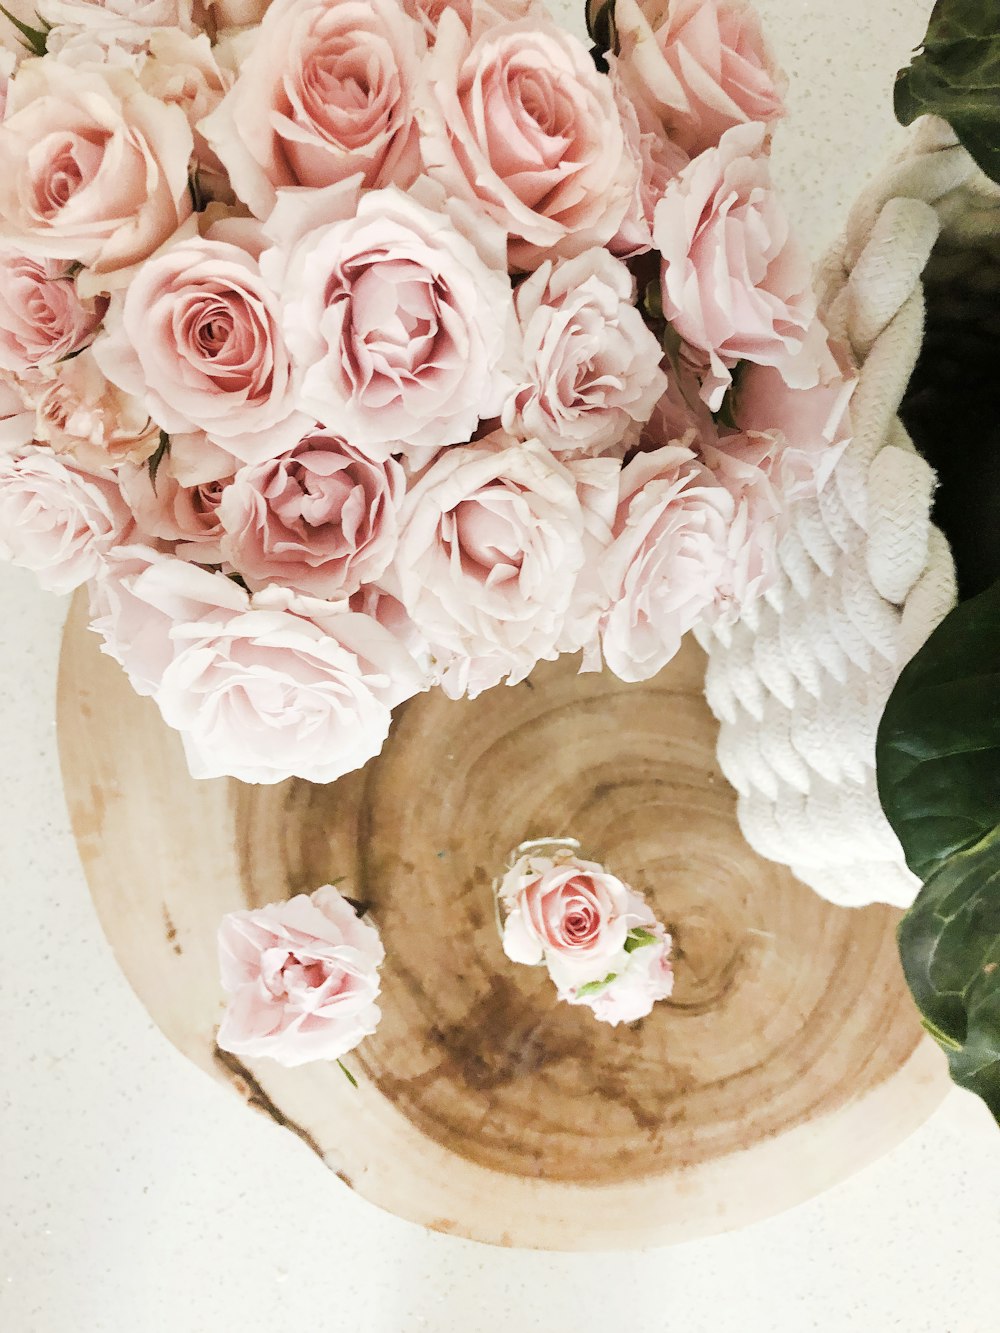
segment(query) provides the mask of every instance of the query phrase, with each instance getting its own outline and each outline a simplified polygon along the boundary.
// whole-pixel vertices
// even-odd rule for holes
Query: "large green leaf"
[[[925,885],[916,902],[900,924],[898,938],[905,976],[929,1031],[945,1049],[953,1080],[979,1094],[1000,1121],[1000,834],[996,830],[981,843],[950,858]]]
[[[900,924],[899,941],[905,976],[928,1029],[946,1050],[953,1079],[981,1095],[1000,1120],[1000,581],[985,592],[953,609],[902,673],[882,718],[877,741],[878,786],[883,808],[900,839],[910,867],[926,881],[914,905]]]
[[[895,114],[905,126],[922,114],[935,114],[949,122],[959,139],[985,173],[1000,182],[1000,7],[995,0],[936,0],[923,45],[910,66],[898,74],[895,87]]]
[[[981,842],[1000,822],[1000,581],[985,592],[959,605],[948,615],[901,674],[880,723],[877,745],[878,790],[882,805],[901,842],[910,868],[925,881],[950,857]]]

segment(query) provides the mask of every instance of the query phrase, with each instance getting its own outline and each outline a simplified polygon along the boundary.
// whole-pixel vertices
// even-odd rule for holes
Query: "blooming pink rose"
[[[403,450],[418,465],[444,445],[469,440],[481,418],[497,417],[509,384],[505,368],[514,339],[511,285],[500,254],[494,254],[492,267],[451,219],[463,220],[459,206],[450,207],[431,183],[423,180],[408,194],[394,188],[357,195],[353,187],[334,188],[311,201],[320,216],[336,218],[317,229],[299,233],[307,205],[293,192],[283,198],[267,227],[282,246],[261,256],[262,272],[283,296],[285,337],[303,376],[298,405],[323,424],[375,459]]]
[[[7,242],[36,255],[82,262],[89,269],[89,290],[102,290],[111,275],[148,256],[168,238],[191,212],[188,173],[192,134],[180,107],[164,105],[145,92],[130,72],[116,68],[66,69],[57,59],[26,61],[11,86],[6,117],[0,127],[0,215]]]
[[[249,54],[243,59],[235,85],[218,108],[202,125],[205,135],[228,170],[236,193],[260,219],[268,216],[275,202],[276,187],[297,185],[323,187],[361,175],[365,186],[408,185],[421,170],[414,108],[421,95],[421,60],[425,50],[423,32],[394,0],[275,0],[264,16]]]
[[[278,588],[267,588],[252,598],[229,577],[144,548],[127,547],[112,554],[94,599],[95,627],[104,637],[107,652],[123,664],[138,692],[152,694],[166,722],[180,731],[193,777],[231,776],[250,783],[276,783],[294,775],[323,784],[359,767],[380,750],[389,729],[392,708],[426,686],[420,670],[398,640],[373,619],[315,599],[294,597]]]
[[[665,129],[644,101],[627,91],[619,74],[615,57],[609,54],[612,85],[625,132],[627,149],[635,164],[636,184],[630,204],[617,233],[608,244],[609,251],[620,257],[628,258],[648,252],[652,248],[655,207],[668,184],[690,161],[688,154],[668,137]]]
[[[547,261],[519,286],[514,299],[523,341],[523,380],[509,396],[503,412],[503,426],[512,433],[536,438],[555,452],[569,457],[595,456],[615,450],[622,457],[666,388],[667,380],[660,367],[662,348],[634,305],[634,283],[628,268],[600,247],[554,265]]]
[[[444,13],[451,12],[455,14],[474,41],[492,26],[529,17],[546,20],[550,17],[546,6],[539,0],[456,0],[401,0],[405,11],[420,23],[431,47],[436,39],[438,26]]]
[[[209,237],[181,240],[144,264],[124,295],[114,299],[107,316],[105,333],[95,344],[94,353],[109,379],[144,401],[152,418],[168,433],[203,430],[218,444],[248,463],[272,457],[295,444],[310,422],[296,407],[294,370],[280,329],[278,297],[262,278],[255,257],[241,246],[224,239],[227,224],[221,224]]]
[[[767,160],[763,155],[765,127],[747,124],[727,131],[717,148],[702,153],[669,184],[655,211],[654,242],[662,257],[662,298],[665,317],[688,344],[705,355],[709,363],[702,393],[716,411],[731,381],[731,367],[742,359],[778,368],[791,387],[807,389],[818,382],[821,347],[815,355],[806,343],[814,324],[816,306],[809,262],[790,240],[788,222],[773,192]]]
[[[668,129],[671,139],[693,156],[717,144],[728,128],[750,122],[771,123],[784,112],[777,76],[764,43],[757,16],[751,6],[739,0],[616,0],[614,18],[618,42],[617,69],[629,94],[648,103]]]
[[[614,539],[603,558],[600,572],[610,602],[602,626],[602,648],[609,668],[624,681],[640,681],[654,676],[678,651],[683,635],[713,607],[726,567],[729,535],[736,508],[732,494],[691,450],[681,445],[666,445],[651,453],[638,453],[621,472],[618,514],[614,526]]]
[[[87,349],[25,383],[25,399],[35,410],[34,438],[40,444],[47,444],[57,453],[69,455],[80,467],[98,471],[115,466],[124,461],[141,462],[154,452],[160,441],[160,431],[151,419],[142,401],[124,392],[105,378],[91,350]]]
[[[154,479],[148,465],[125,464],[117,471],[117,478],[136,521],[136,540],[170,544],[177,557],[205,565],[222,564],[221,543],[223,532],[219,514],[221,500],[231,481],[231,467],[220,476],[185,485],[178,477],[168,458],[160,463]]]
[[[318,1060],[337,1060],[375,1030],[381,1014],[375,1002],[380,986],[378,970],[386,956],[376,927],[358,917],[354,909],[332,885],[325,885],[311,893],[253,910],[230,913],[223,918],[218,933],[221,981],[230,998],[216,1041],[221,1048],[243,1057],[266,1057],[291,1067]]]
[[[230,202],[234,199],[223,165],[202,134],[199,123],[219,105],[234,76],[221,66],[205,32],[192,36],[176,28],[162,28],[154,31],[148,40],[148,55],[142,66],[139,77],[143,87],[161,102],[179,106],[184,112],[193,133],[197,187],[203,198],[216,198]]]
[[[510,262],[518,269],[532,269],[545,257],[570,256],[610,240],[619,228],[634,195],[637,173],[609,80],[597,72],[586,48],[575,38],[538,17],[490,27],[473,43],[458,17],[446,12],[439,23],[436,43],[428,63],[429,101],[418,108],[425,166],[450,194],[474,201],[510,234]]]
[[[832,346],[821,368],[820,382],[812,389],[790,389],[778,370],[764,365],[747,365],[740,375],[733,413],[739,428],[752,439],[759,437],[774,445],[775,479],[787,503],[822,490],[852,436],[850,402],[857,380],[846,348]]]
[[[282,457],[239,470],[222,499],[219,514],[224,531],[222,546],[225,561],[253,588],[273,582],[319,597],[349,596],[384,573],[396,550],[399,510],[406,488],[404,469],[395,459],[373,462],[344,440],[313,433]]]
[[[648,1015],[656,1002],[669,997],[673,989],[673,972],[670,960],[672,939],[657,923],[646,927],[644,933],[653,936],[629,954],[621,970],[615,973],[612,980],[591,991],[577,987],[560,992],[560,998],[570,1003],[589,1007],[596,1019],[612,1026],[634,1022]]]
[[[19,452],[32,441],[35,421],[35,414],[26,402],[22,385],[11,379],[0,376],[0,456]]]
[[[103,316],[107,300],[85,300],[81,298],[65,261],[36,258],[11,249],[1,249],[0,254],[0,369],[20,373],[62,360],[78,351],[91,339]]]
[[[431,647],[442,687],[449,697],[474,696],[507,676],[511,685],[525,678],[540,658],[552,659],[571,646],[564,640],[575,613],[576,582],[584,565],[591,517],[583,505],[578,477],[536,442],[520,443],[493,436],[487,441],[444,451],[416,481],[403,504],[399,547],[386,586],[396,594]],[[604,476],[587,503],[598,509],[603,498],[612,499],[619,463],[612,459],[584,460]],[[572,647],[581,647],[586,631],[581,631]]]
[[[0,455],[0,556],[34,572],[43,588],[59,593],[68,593],[96,575],[108,550],[122,540],[132,519],[114,480],[88,474],[60,460],[48,450],[33,448],[18,454]]]

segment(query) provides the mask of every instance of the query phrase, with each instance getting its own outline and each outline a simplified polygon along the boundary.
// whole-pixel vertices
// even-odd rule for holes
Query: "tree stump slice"
[[[180,742],[87,632],[86,599],[78,595],[65,629],[59,685],[59,737],[66,798],[95,907],[122,968],[157,1025],[183,1053],[301,1138],[334,1173],[376,1205],[437,1230],[497,1244],[556,1249],[626,1248],[687,1240],[737,1227],[803,1201],[891,1149],[928,1116],[949,1086],[939,1051],[923,1036],[899,968],[893,935],[899,914],[890,908],[842,909],[826,903],[747,847],[736,824],[735,799],[715,760],[716,727],[702,696],[704,657],[693,642],[652,682],[628,686],[607,674],[578,675],[575,659],[540,664],[528,682],[458,703],[431,692],[401,707],[381,757],[329,787],[294,780],[271,788],[189,778]],[[222,1007],[214,939],[220,916],[332,882],[370,905],[386,947],[380,1029],[347,1059],[358,1089],[331,1063],[286,1070],[266,1060],[242,1063],[214,1044]],[[501,952],[490,883],[513,847],[529,837],[567,835],[646,894],[675,939],[675,991],[645,1021],[615,1030],[595,1022],[586,1010],[558,1004],[544,970],[511,965]]]

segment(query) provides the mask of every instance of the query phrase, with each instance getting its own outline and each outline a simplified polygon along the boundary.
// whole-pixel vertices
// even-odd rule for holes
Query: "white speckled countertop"
[[[977,1100],[956,1091],[928,1124],[888,1158],[809,1204],[740,1233],[668,1250],[622,1255],[552,1255],[493,1250],[427,1232],[374,1210],[321,1168],[300,1141],[247,1110],[178,1055],[157,1031],[119,973],[94,917],[67,823],[57,765],[54,713],[55,669],[65,603],[37,591],[30,576],[0,566],[0,882],[6,906],[0,931],[0,1331],[8,1333],[275,1333],[302,1328],[370,1333],[765,1333],[994,1333],[1000,1325],[1000,1135]],[[931,0],[758,0],[790,80],[790,120],[778,134],[778,167],[794,215],[816,255],[837,232],[851,197],[894,138],[890,108],[892,75],[923,31]]]

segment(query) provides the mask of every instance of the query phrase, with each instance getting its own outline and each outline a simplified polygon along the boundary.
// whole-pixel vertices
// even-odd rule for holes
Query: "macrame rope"
[[[929,117],[918,123],[902,156],[856,201],[844,237],[819,271],[821,300],[830,332],[851,347],[860,374],[852,405],[853,438],[819,497],[795,503],[779,553],[780,574],[772,590],[736,624],[699,632],[709,656],[705,695],[721,726],[717,752],[723,772],[737,791],[739,823],[748,842],[761,855],[789,866],[799,879],[830,901],[855,907],[877,901],[908,906],[920,888],[879,805],[875,777],[875,741],[879,718],[900,671],[955,602],[955,575],[949,545],[929,520],[935,475],[915,450],[897,414],[922,343],[924,305],[921,276],[940,233],[974,248],[977,238],[1000,232],[1000,192],[980,173],[945,123]]]

